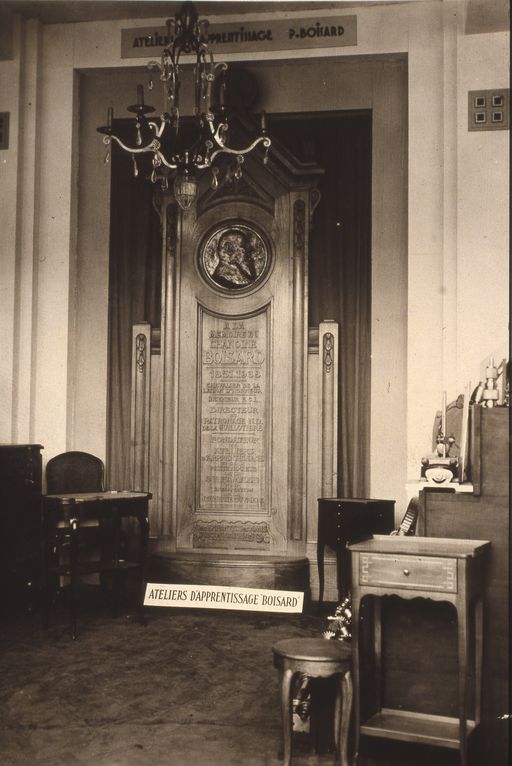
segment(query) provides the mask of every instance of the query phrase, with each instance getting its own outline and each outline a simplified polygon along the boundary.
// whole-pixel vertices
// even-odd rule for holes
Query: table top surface
[[[116,502],[128,500],[145,499],[149,499],[152,497],[151,493],[145,492],[131,491],[119,490],[121,491],[112,490],[104,492],[76,493],[52,494],[43,496],[43,500],[54,500],[63,502],[70,501],[77,503],[98,502]]]
[[[320,502],[329,504],[338,503],[344,503],[357,505],[378,504],[385,503],[394,504],[396,500],[373,498],[348,498],[340,497],[336,498],[330,497],[321,497],[316,499]]]
[[[17,449],[24,450],[28,448],[33,448],[38,450],[40,449],[44,449],[43,445],[31,443],[29,444],[16,444],[0,443],[0,449],[10,450]]]
[[[463,558],[475,557],[484,553],[491,545],[490,541],[449,538],[441,538],[414,536],[402,536],[374,535],[371,539],[348,545],[349,550],[355,552],[376,553]]]

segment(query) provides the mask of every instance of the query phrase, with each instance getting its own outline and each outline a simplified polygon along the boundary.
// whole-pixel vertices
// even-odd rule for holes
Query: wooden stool
[[[281,704],[283,731],[284,766],[291,766],[292,724],[291,694],[293,677],[298,673],[317,678],[326,678],[336,674],[340,674],[340,684],[337,692],[334,718],[335,724],[335,740],[340,766],[349,766],[347,750],[353,691],[351,670],[352,666],[351,649],[338,641],[321,638],[297,638],[280,641],[271,648],[274,654],[274,665],[280,672]]]

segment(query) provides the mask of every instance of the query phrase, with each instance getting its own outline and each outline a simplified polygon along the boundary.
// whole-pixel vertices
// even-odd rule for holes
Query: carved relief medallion
[[[263,236],[254,227],[240,223],[229,223],[218,227],[206,237],[201,246],[199,254],[199,268],[202,275],[211,286],[224,292],[233,293],[245,292],[253,288],[263,281],[269,271],[271,259],[271,255],[269,247]]]

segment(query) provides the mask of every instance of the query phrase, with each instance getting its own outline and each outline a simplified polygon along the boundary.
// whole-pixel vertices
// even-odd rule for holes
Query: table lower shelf
[[[382,708],[379,712],[375,714],[360,727],[360,731],[363,735],[418,743],[454,749],[460,749],[459,728],[459,719],[451,717],[432,715],[406,711]],[[467,719],[466,726],[467,737],[476,727],[475,722]]]
[[[77,576],[82,576],[97,573],[103,573],[116,572],[136,569],[140,569],[141,565],[137,562],[119,559],[120,560],[111,560],[97,561],[99,560],[77,562],[75,571]],[[68,563],[48,567],[46,572],[56,575],[63,576],[71,574],[71,565]]]

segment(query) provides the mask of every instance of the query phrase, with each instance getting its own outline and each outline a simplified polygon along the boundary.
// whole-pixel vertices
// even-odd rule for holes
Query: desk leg
[[[359,636],[360,632],[360,600],[357,594],[353,593],[352,614],[352,642],[353,680],[354,722],[354,758],[353,763],[357,765],[360,735],[360,644]]]
[[[50,530],[50,527],[43,518],[42,531],[42,566],[43,580],[44,610],[43,625],[46,630],[49,627],[51,602],[53,598],[53,594],[52,590],[53,584],[52,577],[49,570],[53,562],[54,556],[50,542],[53,536],[53,530]]]
[[[483,659],[483,596],[478,596],[474,605],[475,613],[475,703],[475,723],[477,726],[480,722],[481,712],[482,677]]]
[[[139,607],[139,616],[141,625],[145,625],[144,604],[146,581],[147,554],[149,538],[149,522],[147,506],[139,516],[140,541],[139,539],[139,562],[140,584]]]
[[[459,687],[459,731],[460,753],[460,762],[461,766],[466,766],[467,762],[467,681],[468,665],[469,643],[468,620],[468,611],[469,605],[463,597],[457,606],[458,628],[458,655],[459,677],[458,685]]]
[[[78,553],[79,526],[77,517],[70,519],[70,606],[71,628],[71,638],[76,641],[77,635],[76,606],[76,589],[77,575]]]
[[[121,542],[121,519],[117,507],[113,506],[112,509],[112,563],[113,568],[112,575],[112,599],[111,606],[112,616],[115,617],[119,614],[119,599],[121,588],[120,550]]]
[[[321,604],[323,600],[324,586],[324,544],[319,541],[317,543],[317,561],[319,581],[319,603]]]
[[[346,545],[347,545],[346,541],[342,541],[342,547],[338,549],[336,554],[337,558],[338,580],[338,597],[340,602],[350,595],[351,569],[351,562],[350,553]]]
[[[282,673],[281,680],[281,708],[283,732],[283,748],[284,766],[290,766],[291,762],[292,730],[291,688],[293,673],[290,668],[286,668]]]

